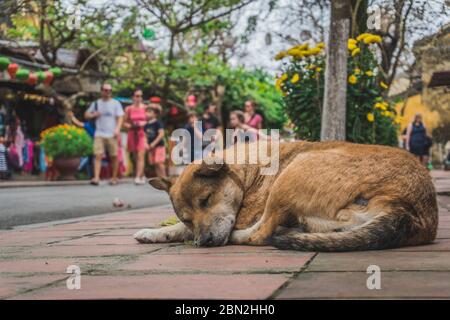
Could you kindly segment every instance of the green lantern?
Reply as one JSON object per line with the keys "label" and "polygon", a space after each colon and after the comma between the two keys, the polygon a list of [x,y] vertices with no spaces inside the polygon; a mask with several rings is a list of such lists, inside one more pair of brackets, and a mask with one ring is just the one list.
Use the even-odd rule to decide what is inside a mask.
{"label": "green lantern", "polygon": [[54,75],[55,77],[59,77],[61,75],[62,71],[60,68],[56,67],[52,68],[48,70],[51,71]]}
{"label": "green lantern", "polygon": [[153,40],[155,39],[155,35],[156,35],[154,30],[153,29],[145,28],[143,32],[143,35],[144,39],[149,40]]}
{"label": "green lantern", "polygon": [[9,58],[4,57],[0,57],[0,71],[4,71],[7,70],[8,67],[11,62]]}
{"label": "green lantern", "polygon": [[29,74],[30,74],[29,70],[25,69],[19,69],[16,74],[16,78],[19,80],[27,80],[29,78]]}
{"label": "green lantern", "polygon": [[38,71],[36,74],[38,78],[39,83],[40,82],[43,82],[46,78],[46,74],[42,71]]}

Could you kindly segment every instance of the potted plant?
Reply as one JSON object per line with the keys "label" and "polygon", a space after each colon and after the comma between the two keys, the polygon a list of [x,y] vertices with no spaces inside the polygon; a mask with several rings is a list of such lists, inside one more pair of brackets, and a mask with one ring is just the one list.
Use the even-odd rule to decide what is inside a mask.
{"label": "potted plant", "polygon": [[80,162],[80,158],[92,154],[92,139],[85,130],[68,124],[62,124],[45,130],[41,134],[41,145],[43,148],[46,155],[53,160],[54,167],[59,171],[61,180],[75,180],[75,175],[78,169]]}

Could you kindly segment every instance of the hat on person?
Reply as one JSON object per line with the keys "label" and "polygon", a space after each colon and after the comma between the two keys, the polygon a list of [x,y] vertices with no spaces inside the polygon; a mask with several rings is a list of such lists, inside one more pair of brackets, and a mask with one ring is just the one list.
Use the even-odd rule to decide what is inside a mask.
{"label": "hat on person", "polygon": [[162,100],[158,97],[154,96],[155,97],[151,97],[150,100],[151,103],[160,103],[161,101]]}
{"label": "hat on person", "polygon": [[187,105],[191,107],[195,107],[197,103],[195,95],[189,95],[187,98]]}

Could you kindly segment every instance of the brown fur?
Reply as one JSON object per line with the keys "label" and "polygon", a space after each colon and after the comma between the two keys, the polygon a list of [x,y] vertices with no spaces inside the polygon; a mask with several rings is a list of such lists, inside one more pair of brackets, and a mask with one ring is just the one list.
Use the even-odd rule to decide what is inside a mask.
{"label": "brown fur", "polygon": [[[186,223],[187,229],[178,228],[178,237],[164,235],[167,241],[180,241],[193,236],[198,245],[223,245],[228,242],[241,244],[260,245],[270,243],[282,249],[329,251],[364,250],[423,244],[432,242],[436,235],[438,220],[435,190],[428,172],[416,159],[407,152],[396,148],[340,142],[295,142],[280,144],[280,168],[276,175],[260,175],[261,165],[219,165],[191,164],[176,181],[156,179],[150,182],[153,186],[168,191],[177,214]],[[159,242],[165,232],[162,228],[157,231],[146,229],[134,236],[141,242]],[[245,153],[252,152],[250,146]]]}

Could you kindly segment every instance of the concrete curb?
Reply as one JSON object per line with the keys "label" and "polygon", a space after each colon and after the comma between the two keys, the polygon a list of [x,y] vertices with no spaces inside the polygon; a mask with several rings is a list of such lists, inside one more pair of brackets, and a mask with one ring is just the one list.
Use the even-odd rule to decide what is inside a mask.
{"label": "concrete curb", "polygon": [[[75,181],[26,181],[4,182],[0,182],[0,189],[5,188],[13,188],[44,187],[67,186],[89,185],[91,180],[77,180]],[[130,178],[120,179],[118,183],[127,183],[135,181]]]}

